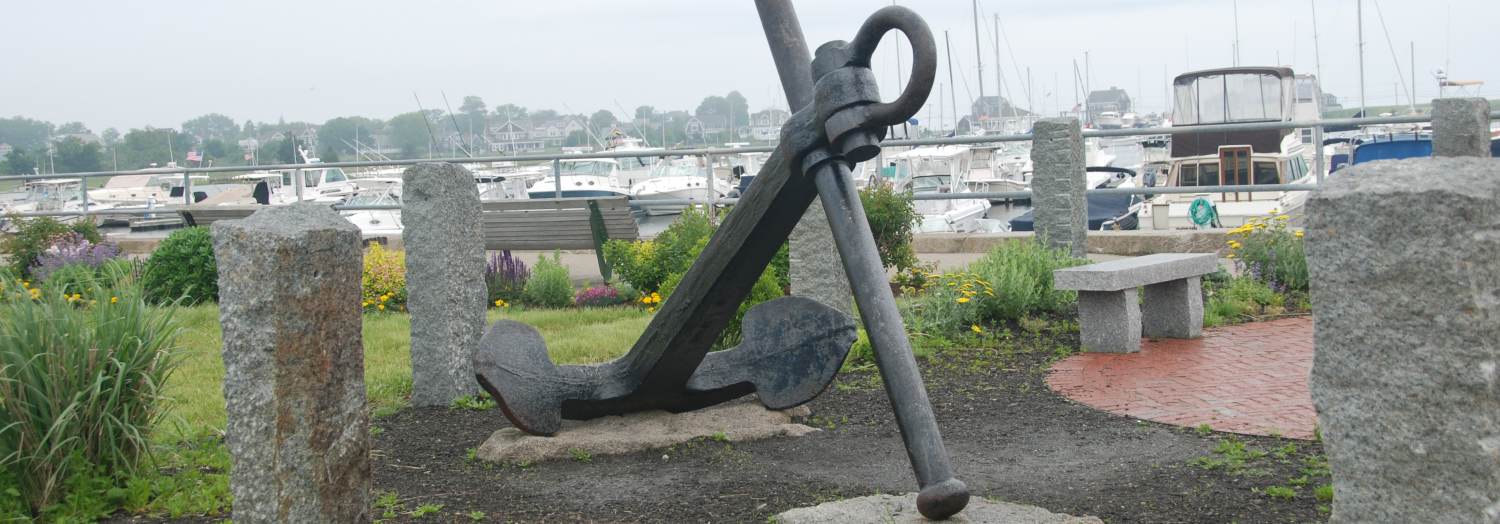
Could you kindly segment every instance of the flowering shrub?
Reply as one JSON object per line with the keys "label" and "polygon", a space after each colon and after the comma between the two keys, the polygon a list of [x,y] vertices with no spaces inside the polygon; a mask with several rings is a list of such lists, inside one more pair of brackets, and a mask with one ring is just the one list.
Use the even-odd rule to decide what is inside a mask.
{"label": "flowering shrub", "polygon": [[1293,231],[1286,226],[1291,217],[1273,210],[1266,218],[1251,218],[1244,226],[1230,231],[1228,244],[1235,252],[1228,257],[1237,261],[1245,274],[1250,275],[1253,279],[1266,284],[1276,291],[1307,291],[1309,279],[1302,233]]}
{"label": "flowering shrub", "polygon": [[189,305],[205,301],[218,301],[217,268],[210,230],[206,227],[190,227],[170,233],[152,253],[143,270],[143,287],[150,302],[161,304],[180,300]]}
{"label": "flowering shrub", "polygon": [[508,304],[522,299],[526,281],[531,277],[531,272],[523,262],[516,258],[508,251],[490,253],[487,261],[485,279],[488,292],[488,301],[498,307],[504,307]]}
{"label": "flowering shrub", "polygon": [[561,263],[560,251],[555,251],[552,259],[548,259],[545,255],[539,255],[539,259],[533,269],[533,273],[527,281],[523,295],[526,302],[545,307],[565,307],[571,305],[574,297],[573,284],[569,276],[568,267]]}
{"label": "flowering shrub", "polygon": [[50,217],[23,218],[19,216],[8,216],[8,220],[14,225],[16,232],[0,241],[0,252],[8,256],[11,270],[20,278],[33,278],[29,269],[36,264],[38,257],[52,246],[56,237],[65,233],[74,232],[93,244],[99,244],[105,241],[92,220],[79,221],[70,225],[62,223]]}
{"label": "flowering shrub", "polygon": [[647,308],[648,311],[653,311],[659,305],[662,300],[661,296],[657,292],[653,292],[648,295],[644,295],[636,300],[637,305]]}
{"label": "flowering shrub", "polygon": [[589,287],[579,291],[574,298],[574,302],[577,306],[584,307],[606,307],[624,303],[627,299],[623,296],[617,288],[608,285],[601,288],[595,288]]}
{"label": "flowering shrub", "polygon": [[97,243],[91,242],[81,234],[75,231],[70,231],[49,237],[50,247],[38,256],[34,265],[28,269],[37,280],[45,280],[54,272],[66,266],[83,266],[97,270],[105,261],[118,258],[122,250],[114,243],[107,241]]}
{"label": "flowering shrub", "polygon": [[1088,260],[1071,258],[1064,250],[1047,250],[1040,239],[1026,242],[1007,242],[998,244],[979,260],[966,267],[938,274],[928,274],[926,284],[916,292],[918,299],[907,303],[908,314],[904,316],[914,325],[908,326],[914,332],[937,336],[966,331],[978,332],[981,324],[1014,320],[1040,313],[1054,312],[1065,308],[1076,300],[1076,292],[1054,290],[1052,271],[1087,264]]}
{"label": "flowering shrub", "polygon": [[377,243],[372,243],[369,252],[364,256],[362,278],[362,306],[367,311],[404,311],[406,302],[405,257],[404,251],[387,250]]}

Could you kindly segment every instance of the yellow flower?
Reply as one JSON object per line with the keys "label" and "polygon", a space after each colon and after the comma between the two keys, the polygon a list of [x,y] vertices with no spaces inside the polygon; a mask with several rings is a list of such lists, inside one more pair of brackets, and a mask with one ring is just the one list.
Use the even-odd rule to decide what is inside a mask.
{"label": "yellow flower", "polygon": [[1226,257],[1228,258],[1233,258],[1236,256],[1233,254],[1231,254]]}
{"label": "yellow flower", "polygon": [[115,303],[117,302],[117,298],[115,297],[111,297],[110,301],[111,303]]}
{"label": "yellow flower", "polygon": [[984,293],[992,297],[996,296],[991,292],[987,290],[986,292]]}
{"label": "yellow flower", "polygon": [[362,303],[362,307],[367,307],[369,306],[369,302],[367,301],[363,302]]}
{"label": "yellow flower", "polygon": [[1272,209],[1269,214],[1272,215],[1278,214],[1280,210],[1276,209]]}
{"label": "yellow flower", "polygon": [[966,303],[970,301],[968,300],[970,299],[961,297],[957,299],[958,304],[959,303]]}
{"label": "yellow flower", "polygon": [[76,293],[71,296],[75,299],[80,298],[81,298],[81,295]]}
{"label": "yellow flower", "polygon": [[498,307],[502,306],[504,303],[504,301],[502,300],[496,300],[494,304]]}
{"label": "yellow flower", "polygon": [[385,301],[389,298],[388,297],[387,295],[383,295],[380,297],[381,301]]}
{"label": "yellow flower", "polygon": [[1275,218],[1278,220],[1287,220],[1291,217],[1287,215],[1282,215]]}
{"label": "yellow flower", "polygon": [[652,308],[648,308],[648,312],[650,312],[654,311],[654,307],[650,307]]}
{"label": "yellow flower", "polygon": [[1234,240],[1230,240],[1226,242],[1227,244],[1231,245],[1235,244],[1235,242]]}
{"label": "yellow flower", "polygon": [[1299,231],[1297,232],[1295,232],[1295,236],[1298,237],[1302,237],[1304,236],[1303,232]]}
{"label": "yellow flower", "polygon": [[971,325],[971,329],[975,332],[978,333],[982,333],[982,330],[976,325]]}
{"label": "yellow flower", "polygon": [[383,310],[385,309],[385,305],[382,304],[378,306],[378,309]]}
{"label": "yellow flower", "polygon": [[23,287],[29,287],[29,282],[21,282],[23,283]]}
{"label": "yellow flower", "polygon": [[946,285],[950,286],[954,286],[957,284],[953,282],[950,282]]}

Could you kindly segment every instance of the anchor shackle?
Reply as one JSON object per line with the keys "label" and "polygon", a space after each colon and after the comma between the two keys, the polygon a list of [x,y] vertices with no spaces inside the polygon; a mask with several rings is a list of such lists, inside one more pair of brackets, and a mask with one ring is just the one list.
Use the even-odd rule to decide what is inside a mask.
{"label": "anchor shackle", "polygon": [[[850,165],[874,158],[879,152],[879,144],[885,135],[885,128],[905,121],[917,113],[928,98],[935,79],[937,61],[935,43],[931,31],[923,19],[912,10],[899,6],[890,6],[878,10],[865,21],[852,42],[832,41],[820,46],[812,63],[812,70],[815,80],[815,102],[817,119],[821,122],[833,153],[842,156]],[[888,103],[881,103],[876,79],[870,68],[871,59],[883,35],[890,30],[900,30],[912,44],[914,60],[907,86],[897,99]]]}

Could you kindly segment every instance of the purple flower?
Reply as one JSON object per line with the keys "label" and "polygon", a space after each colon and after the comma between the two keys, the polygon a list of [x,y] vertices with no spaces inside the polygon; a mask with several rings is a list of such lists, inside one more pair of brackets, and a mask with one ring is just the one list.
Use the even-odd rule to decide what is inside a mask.
{"label": "purple flower", "polygon": [[91,243],[79,233],[70,231],[49,238],[50,247],[36,258],[36,264],[29,269],[37,280],[44,280],[57,270],[67,266],[82,265],[97,269],[106,261],[118,258],[121,252],[120,248],[113,242]]}
{"label": "purple flower", "polygon": [[531,274],[525,263],[512,256],[509,250],[501,252],[491,252],[487,264],[485,278],[487,283],[492,283],[498,280],[523,286]]}
{"label": "purple flower", "polygon": [[587,288],[578,292],[575,297],[575,304],[582,307],[601,307],[613,305],[624,302],[624,298],[620,296],[618,290],[609,286],[601,288]]}

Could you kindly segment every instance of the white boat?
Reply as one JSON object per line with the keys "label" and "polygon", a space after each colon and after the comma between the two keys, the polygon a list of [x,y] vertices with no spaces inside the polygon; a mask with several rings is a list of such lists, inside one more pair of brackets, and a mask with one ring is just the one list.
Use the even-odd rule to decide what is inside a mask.
{"label": "white boat", "polygon": [[[1226,192],[1213,190],[1216,186],[1231,185],[1303,184],[1312,182],[1314,175],[1304,159],[1304,144],[1300,133],[1290,129],[1178,135],[1171,141],[1170,166],[1165,185],[1169,187],[1200,187],[1201,193],[1158,195],[1141,212],[1142,227],[1181,229],[1197,227],[1191,217],[1191,207],[1196,199],[1203,198],[1216,210],[1218,225],[1228,228],[1240,227],[1252,218],[1264,218],[1273,211],[1295,215],[1307,200],[1308,191],[1256,191]],[[1173,127],[1185,127],[1231,123],[1293,121],[1293,70],[1277,67],[1241,67],[1185,73],[1174,80],[1174,98]]]}
{"label": "white boat", "polygon": [[[359,228],[363,239],[384,238],[401,235],[404,227],[401,221],[401,209],[380,209],[378,210],[344,210],[339,213]],[[359,189],[345,199],[344,204],[354,206],[389,205],[398,205],[402,204],[401,197],[402,178],[362,178],[353,181]]]}
{"label": "white boat", "polygon": [[[659,157],[647,156],[643,157],[620,157],[616,159],[618,166],[617,175],[621,188],[629,188],[640,182],[650,178],[651,173],[660,161]],[[644,151],[665,151],[665,148],[643,147],[641,138],[619,138],[609,150],[615,152]]]}
{"label": "white boat", "polygon": [[560,172],[561,192],[557,191],[558,174],[548,171],[548,175],[532,184],[528,190],[529,198],[535,199],[554,198],[597,197],[627,196],[627,192],[621,187],[618,176],[619,164],[615,159],[563,159],[559,162]]}
{"label": "white boat", "polygon": [[1123,124],[1123,120],[1119,112],[1113,111],[1102,111],[1094,120],[1095,127],[1102,129],[1117,129],[1121,128]]}
{"label": "white boat", "polygon": [[[301,201],[308,201],[334,203],[342,200],[359,189],[344,173],[339,167],[329,168],[305,168],[300,170],[303,186]],[[261,190],[257,189],[255,202],[271,205],[281,205],[299,201],[294,180],[298,177],[295,169],[257,171],[233,177],[233,179],[254,184],[266,183],[265,201],[261,201]]]}
{"label": "white boat", "polygon": [[1000,192],[1029,190],[1032,173],[1029,142],[1006,142],[987,146],[979,145],[973,146],[974,156],[970,163],[970,168],[965,182],[973,192]]}
{"label": "white boat", "polygon": [[[110,178],[102,188],[87,191],[91,201],[124,205],[144,205],[152,201],[159,203],[178,201],[182,199],[183,178],[182,174],[142,174],[138,175],[123,175]],[[206,175],[192,175],[191,179],[195,186],[201,186],[210,179]]]}
{"label": "white boat", "polygon": [[[652,173],[650,178],[630,187],[629,194],[633,200],[701,200],[706,202],[726,196],[730,190],[729,184],[712,176],[710,172],[702,165],[699,158],[679,158],[660,163]],[[680,213],[685,206],[681,204],[641,206],[646,213],[653,216]]]}
{"label": "white boat", "polygon": [[[937,146],[933,147],[919,147],[890,157],[895,166],[894,182],[897,190],[909,189],[915,194],[962,193],[972,193],[965,179],[968,174],[972,153],[967,146]],[[980,229],[979,220],[984,218],[985,212],[992,206],[988,200],[981,198],[965,198],[941,200],[917,200],[913,203],[920,217],[916,226],[917,232],[972,232]]]}
{"label": "white boat", "polygon": [[1139,121],[1137,114],[1133,112],[1127,112],[1121,115],[1121,128],[1136,128]]}
{"label": "white boat", "polygon": [[[24,198],[7,203],[3,207],[3,214],[39,212],[78,212],[84,210],[83,200],[84,194],[81,190],[81,181],[77,179],[44,179],[27,181],[23,185]],[[89,201],[87,211],[98,211],[118,207],[115,203]],[[55,217],[66,222],[71,219],[64,217]]]}

